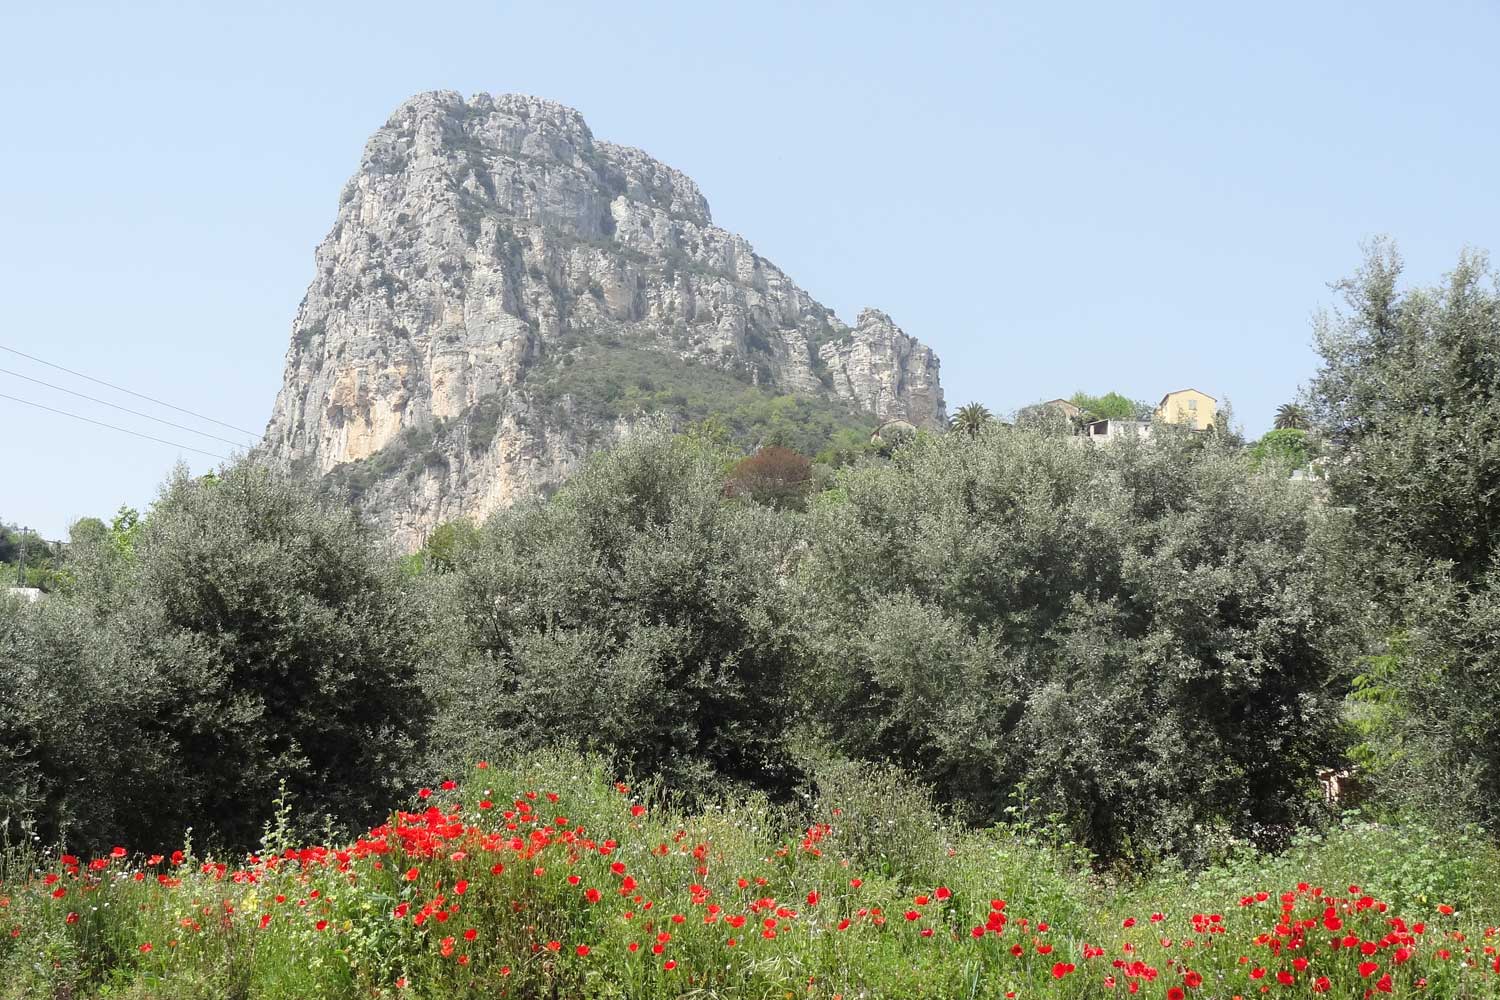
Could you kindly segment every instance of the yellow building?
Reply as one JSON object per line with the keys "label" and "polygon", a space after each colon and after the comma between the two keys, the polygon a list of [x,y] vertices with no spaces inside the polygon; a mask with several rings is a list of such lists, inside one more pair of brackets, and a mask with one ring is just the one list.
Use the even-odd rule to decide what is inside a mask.
{"label": "yellow building", "polygon": [[1201,430],[1213,427],[1217,411],[1216,399],[1196,389],[1188,388],[1165,394],[1155,412],[1156,419],[1166,423],[1182,424],[1191,428]]}

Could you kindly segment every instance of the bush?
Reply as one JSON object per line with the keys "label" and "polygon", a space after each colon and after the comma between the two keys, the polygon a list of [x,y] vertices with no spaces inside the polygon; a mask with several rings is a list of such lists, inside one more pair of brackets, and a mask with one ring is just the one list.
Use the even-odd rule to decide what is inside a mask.
{"label": "bush", "polygon": [[493,753],[496,747],[535,747],[563,739],[582,749],[598,750],[623,769],[667,777],[684,792],[709,793],[726,781],[787,792],[798,778],[783,745],[790,710],[788,670],[790,637],[778,576],[796,541],[787,520],[763,507],[726,502],[722,496],[725,456],[703,441],[675,437],[655,426],[596,459],[547,502],[524,505],[492,517],[477,544],[459,550],[452,572],[428,579],[432,643],[429,688],[439,704],[437,760],[447,762]]}
{"label": "bush", "polygon": [[807,458],[790,449],[772,445],[760,448],[752,455],[742,460],[731,470],[725,492],[732,496],[742,496],[763,504],[781,509],[800,509],[804,506],[808,492],[812,484],[812,465]]}
{"label": "bush", "polygon": [[253,843],[283,777],[299,801],[315,801],[341,820],[365,823],[392,793],[425,731],[426,709],[417,681],[415,616],[394,564],[352,514],[319,499],[314,488],[252,464],[241,464],[216,477],[172,479],[127,553],[103,541],[80,562],[90,568],[74,593],[58,596],[9,620],[16,655],[5,658],[3,724],[11,729],[29,812],[51,839],[68,832],[83,846],[178,837],[185,826],[232,847]]}
{"label": "bush", "polygon": [[812,547],[796,581],[807,658],[803,693],[845,754],[899,761],[977,819],[1006,817],[1023,788],[1021,820],[1060,826],[1104,856],[1197,849],[1205,830],[1217,824],[1270,844],[1316,813],[1314,772],[1340,756],[1339,673],[1357,621],[1336,570],[1338,516],[1286,482],[1254,475],[1243,457],[1214,445],[1194,447],[1167,434],[1154,444],[1091,449],[1030,431],[978,436],[919,437],[885,465],[846,471],[813,507]]}

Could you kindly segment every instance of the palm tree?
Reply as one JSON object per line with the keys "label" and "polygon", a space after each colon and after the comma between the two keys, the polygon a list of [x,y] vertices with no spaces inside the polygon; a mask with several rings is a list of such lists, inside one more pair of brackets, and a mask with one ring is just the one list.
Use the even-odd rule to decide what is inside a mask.
{"label": "palm tree", "polygon": [[988,425],[992,422],[993,418],[987,408],[975,401],[957,409],[950,420],[950,429],[963,432],[971,437],[975,437]]}
{"label": "palm tree", "polygon": [[1274,420],[1274,428],[1280,430],[1284,429],[1309,430],[1310,422],[1304,409],[1297,403],[1287,403],[1281,405],[1276,412]]}

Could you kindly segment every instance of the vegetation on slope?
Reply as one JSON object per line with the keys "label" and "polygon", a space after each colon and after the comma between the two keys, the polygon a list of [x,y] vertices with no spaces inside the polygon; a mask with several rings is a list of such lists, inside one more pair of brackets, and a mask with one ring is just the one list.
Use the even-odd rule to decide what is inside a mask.
{"label": "vegetation on slope", "polygon": [[[595,447],[609,443],[615,422],[661,417],[680,430],[698,426],[747,453],[764,446],[785,446],[829,466],[846,464],[870,450],[870,435],[877,421],[871,416],[832,398],[779,391],[764,382],[769,372],[729,371],[711,364],[686,361],[668,353],[618,342],[579,339],[560,346],[559,353],[530,374],[523,392],[536,409],[526,418],[577,434],[582,442]],[[484,452],[493,441],[506,405],[498,394],[482,398],[462,414],[429,427],[410,427],[373,456],[338,466],[328,477],[328,483],[357,502],[374,484],[399,475],[414,478],[425,468],[447,464],[449,454]]]}

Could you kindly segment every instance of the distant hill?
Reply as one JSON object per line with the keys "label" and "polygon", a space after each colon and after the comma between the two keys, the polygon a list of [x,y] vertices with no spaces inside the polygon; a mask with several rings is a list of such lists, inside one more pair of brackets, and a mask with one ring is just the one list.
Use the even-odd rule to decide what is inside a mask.
{"label": "distant hill", "polygon": [[920,426],[942,426],[945,410],[936,355],[878,311],[866,310],[849,327],[736,235],[712,225],[707,202],[690,178],[635,149],[595,140],[577,111],[534,97],[436,92],[407,100],[368,142],[358,170],[342,191],[336,224],[316,252],[317,273],[295,317],[283,381],[261,450],[275,460],[337,477],[400,542],[413,547],[434,525],[459,516],[479,516],[561,482],[590,451],[614,441],[646,414],[663,412],[684,423],[714,414],[747,448],[773,439],[811,453],[842,431],[866,433],[884,418],[900,417]]}

